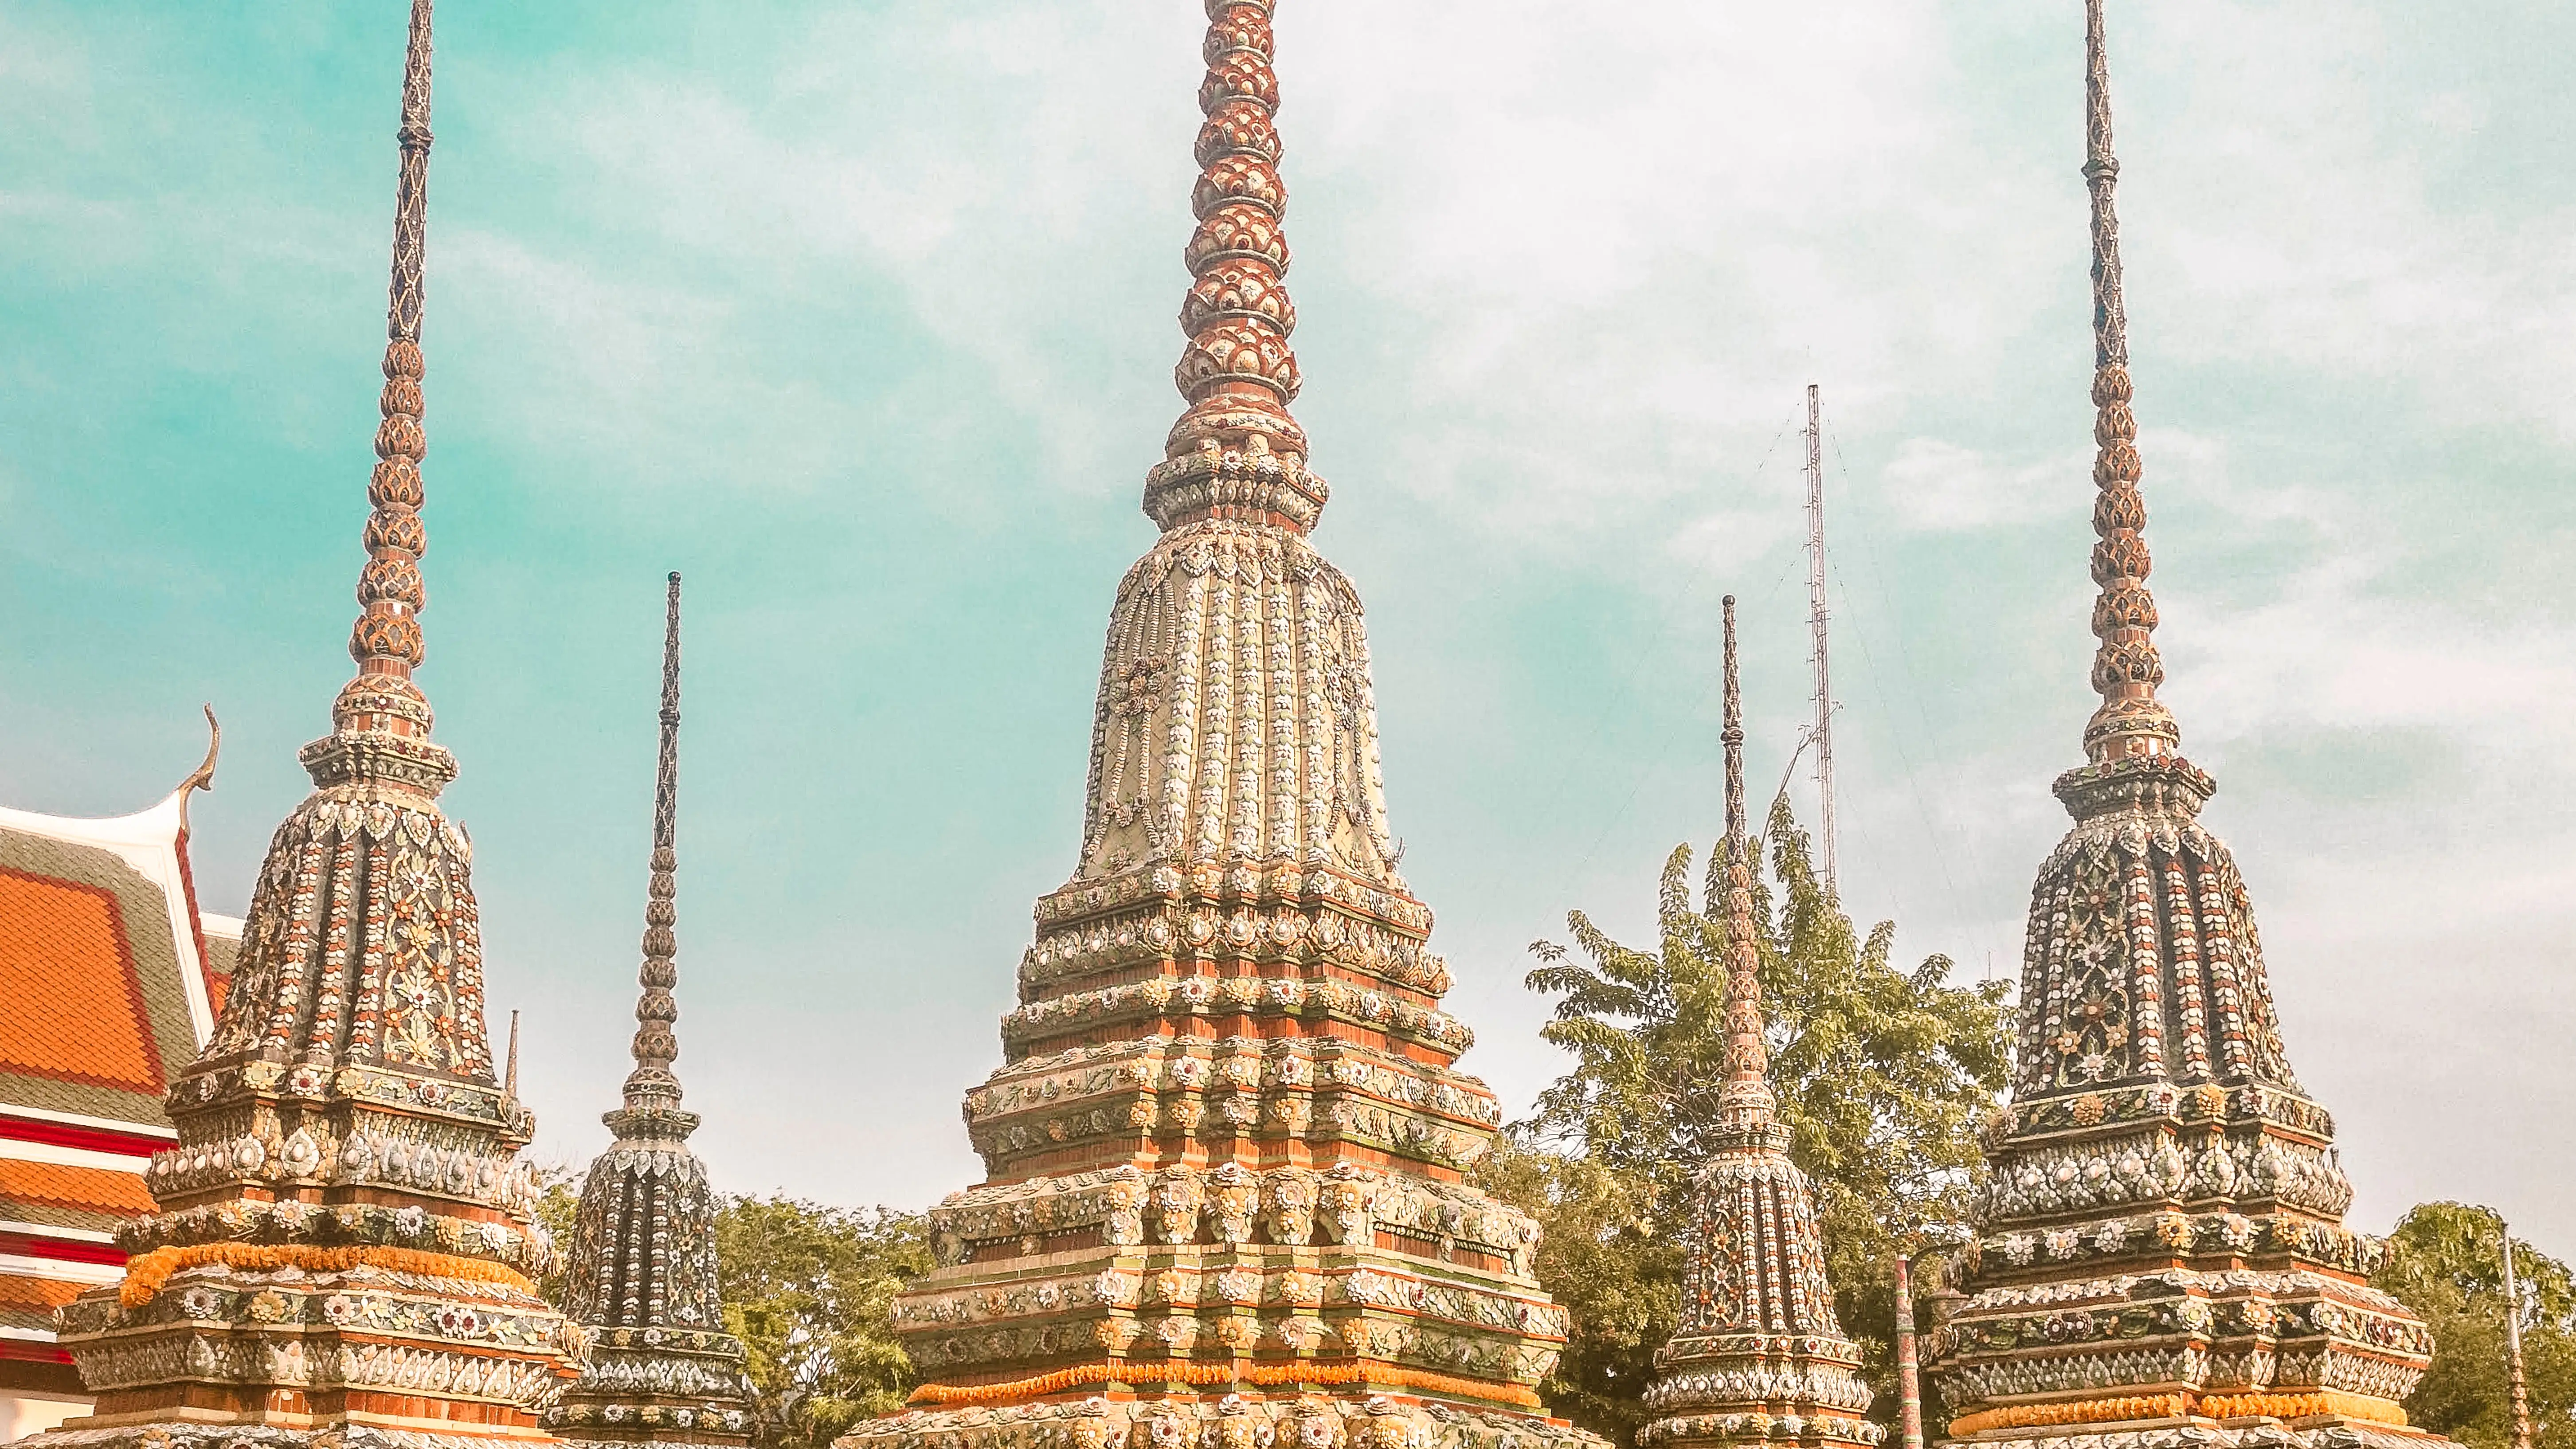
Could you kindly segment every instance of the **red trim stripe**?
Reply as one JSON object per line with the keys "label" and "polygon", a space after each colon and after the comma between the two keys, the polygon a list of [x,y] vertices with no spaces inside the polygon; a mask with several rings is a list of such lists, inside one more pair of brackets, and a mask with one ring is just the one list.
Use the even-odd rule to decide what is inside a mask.
{"label": "red trim stripe", "polygon": [[0,1138],[111,1154],[147,1158],[156,1152],[175,1145],[174,1139],[95,1127],[19,1117],[0,1111]]}
{"label": "red trim stripe", "polygon": [[70,1352],[55,1345],[11,1338],[0,1338],[0,1359],[45,1363],[73,1364],[74,1360]]}
{"label": "red trim stripe", "polygon": [[128,1254],[116,1244],[64,1239],[13,1230],[0,1229],[0,1252],[34,1258],[122,1267],[128,1262]]}

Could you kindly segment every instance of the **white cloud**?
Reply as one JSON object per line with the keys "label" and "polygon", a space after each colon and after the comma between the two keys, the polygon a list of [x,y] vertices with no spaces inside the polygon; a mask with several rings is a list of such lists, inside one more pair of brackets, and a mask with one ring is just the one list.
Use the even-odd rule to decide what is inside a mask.
{"label": "white cloud", "polygon": [[1883,495],[1903,523],[1915,529],[1938,532],[1978,529],[2022,523],[2081,507],[2090,491],[2082,483],[2089,473],[2089,461],[2080,455],[2014,462],[1939,439],[1917,437],[1899,444],[1882,477]]}
{"label": "white cloud", "polygon": [[2565,208],[2518,215],[2510,201],[2466,205],[2446,171],[2466,158],[2460,139],[2475,133],[2476,101],[2452,91],[2410,94],[2406,42],[2392,40],[2373,7],[2334,0],[2258,6],[2207,1],[2135,10],[2123,36],[2150,75],[2184,70],[2191,103],[2156,105],[2152,128],[2131,124],[2123,137],[2133,299],[2152,296],[2159,311],[2139,333],[2140,345],[2186,357],[2305,367],[2338,377],[2387,379],[2423,400],[2445,424],[2478,426],[2506,419],[2542,428],[2561,445],[2576,441],[2576,397],[2557,381],[2576,371],[2576,223]]}

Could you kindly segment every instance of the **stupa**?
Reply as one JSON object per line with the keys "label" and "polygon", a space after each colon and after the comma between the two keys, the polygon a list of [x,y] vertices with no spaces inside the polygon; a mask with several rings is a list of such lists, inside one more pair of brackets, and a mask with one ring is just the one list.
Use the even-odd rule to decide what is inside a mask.
{"label": "stupa", "polygon": [[2406,1427],[2401,1401],[2425,1371],[2433,1344],[2422,1322],[2366,1283],[2384,1249],[2341,1221],[2353,1193],[2335,1158],[2332,1117],[2298,1085],[2281,1039],[2248,893],[2231,853],[2197,819],[2215,781],[2179,754],[2180,729],[2156,692],[2165,675],[2156,648],[2122,299],[2101,0],[2088,0],[2087,37],[2097,423],[2092,683],[2102,701],[2083,734],[2089,760],[2053,785],[2076,823],[2039,873],[2029,916],[2013,1097],[1986,1137],[1991,1176],[1932,1355],[1955,1441],[2127,1449],[2246,1444],[2421,1446],[2446,1442]]}
{"label": "stupa", "polygon": [[531,1174],[514,1160],[534,1119],[493,1072],[468,837],[436,805],[456,762],[429,738],[433,712],[411,675],[421,661],[423,236],[430,111],[430,1],[414,0],[407,51],[387,350],[358,618],[349,647],[358,671],[333,703],[333,732],[300,751],[316,788],[277,830],[258,877],[233,981],[204,1050],[173,1080],[165,1102],[178,1143],[155,1153],[143,1177],[156,1208],[118,1233],[131,1258],[119,1283],[88,1292],[62,1310],[62,1341],[98,1402],[94,1412],[32,1442],[54,1449],[82,1446],[397,1446],[401,1449],[482,1449],[544,1441],[537,1411],[571,1373],[578,1335],[533,1290],[551,1249],[530,1218]]}
{"label": "stupa", "polygon": [[1724,599],[1724,724],[1727,885],[1726,1079],[1719,1094],[1720,1123],[1710,1160],[1695,1180],[1679,1327],[1656,1354],[1657,1380],[1646,1390],[1645,1403],[1655,1415],[1639,1432],[1640,1445],[1682,1449],[1758,1444],[1816,1449],[1829,1445],[1876,1445],[1885,1431],[1865,1417],[1874,1394],[1855,1374],[1863,1354],[1838,1324],[1812,1185],[1788,1155],[1790,1132],[1776,1117],[1777,1100],[1768,1080],[1742,763],[1743,730],[1736,667],[1735,599]]}
{"label": "stupa", "polygon": [[545,1425],[573,1442],[738,1449],[749,1442],[751,1420],[742,1344],[725,1327],[718,1285],[713,1195],[703,1165],[687,1144],[700,1119],[684,1109],[676,1072],[676,800],[680,711],[680,574],[668,579],[660,737],[636,1034],[621,1107],[603,1116],[615,1139],[588,1170],[578,1208],[566,1276],[566,1308],[590,1338],[590,1355],[580,1377],[544,1415]]}
{"label": "stupa", "polygon": [[843,1449],[1044,1444],[1228,1449],[1294,1441],[1310,1449],[1598,1443],[1544,1415],[1534,1389],[1556,1361],[1567,1322],[1531,1276],[1535,1223],[1462,1181],[1500,1122],[1493,1093],[1452,1066],[1472,1036],[1438,1005],[1451,973],[1426,947],[1432,914],[1405,886],[1387,824],[1362,609],[1353,585],[1307,541],[1329,495],[1288,406],[1296,394],[1269,0],[1209,0],[1183,354],[1175,378],[1188,403],[1144,485],[1144,507],[1162,534],[1121,583],[1111,612],[1092,740],[1084,834],[1072,879],[1037,902],[1035,939],[1019,966],[1020,1006],[1001,1023],[1006,1063],[965,1099],[965,1118],[988,1179],[931,1210],[937,1266],[897,1300],[896,1329],[926,1379],[910,1412],[860,1425]]}

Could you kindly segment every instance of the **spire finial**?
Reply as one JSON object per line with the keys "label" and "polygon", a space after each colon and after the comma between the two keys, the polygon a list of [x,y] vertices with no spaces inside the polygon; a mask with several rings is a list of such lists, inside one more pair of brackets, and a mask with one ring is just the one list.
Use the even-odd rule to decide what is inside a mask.
{"label": "spire finial", "polygon": [[2138,487],[2141,471],[2131,399],[2114,192],[2118,168],[2113,149],[2102,0],[2087,0],[2087,159],[2083,171],[2090,192],[2096,374],[2091,394],[2097,409],[2094,479],[2098,489],[2091,571],[2100,591],[2091,623],[2099,642],[2090,680],[2103,701],[2084,730],[2087,755],[2096,765],[2131,756],[2169,754],[2179,749],[2179,726],[2155,693],[2164,673],[2151,637],[2158,618],[2146,582],[2152,564],[2145,540],[2146,513]]}
{"label": "spire finial", "polygon": [[672,990],[676,983],[675,820],[680,712],[680,637],[681,575],[675,571],[668,576],[665,643],[653,833],[637,1018],[639,1024],[631,1049],[636,1064],[624,1086],[626,1109],[633,1112],[652,1106],[677,1107],[682,1091],[671,1066],[679,1053],[673,1026],[678,1014]]}
{"label": "spire finial", "polygon": [[[372,509],[363,536],[368,555],[356,593],[362,607],[348,642],[358,672],[333,705],[335,739],[308,748],[306,763],[320,785],[360,775],[390,776],[434,795],[454,773],[453,761],[426,742],[434,717],[412,675],[425,656],[418,616],[427,602],[419,565],[427,544],[419,510],[425,498],[419,464],[425,452],[420,334],[423,311],[426,184],[430,146],[432,0],[412,0],[397,141],[400,152],[379,427],[368,494]],[[405,743],[382,744],[388,735]]]}
{"label": "spire finial", "polygon": [[1166,531],[1209,517],[1243,518],[1308,530],[1319,513],[1328,489],[1303,469],[1307,439],[1287,408],[1301,384],[1290,340],[1296,312],[1282,281],[1290,260],[1282,223],[1286,192],[1277,167],[1282,148],[1273,122],[1280,98],[1273,65],[1272,0],[1204,0],[1209,23],[1203,50],[1207,69],[1198,97],[1205,117],[1194,151],[1202,170],[1191,197],[1197,225],[1185,254],[1193,279],[1179,317],[1188,342],[1175,372],[1175,384],[1190,404],[1167,438],[1167,462],[1148,479],[1146,509]]}
{"label": "spire finial", "polygon": [[1736,600],[1730,594],[1723,599],[1724,635],[1723,671],[1727,873],[1725,946],[1728,971],[1725,1006],[1727,1079],[1720,1092],[1721,1117],[1730,1131],[1757,1132],[1769,1128],[1777,1101],[1767,1080],[1768,1060],[1763,1034],[1750,860],[1750,840],[1743,795],[1743,734],[1737,663]]}
{"label": "spire finial", "polygon": [[349,648],[362,673],[408,681],[425,654],[417,615],[426,603],[418,566],[427,542],[417,511],[424,499],[419,464],[425,450],[420,339],[423,310],[426,183],[430,145],[432,0],[413,0],[408,38],[399,128],[400,160],[389,291],[388,334],[376,451],[379,459],[368,490],[373,510],[364,535],[369,557],[358,592],[362,607]]}
{"label": "spire finial", "polygon": [[1731,594],[1723,598],[1724,634],[1723,671],[1723,718],[1722,741],[1724,749],[1725,792],[1725,828],[1730,852],[1746,834],[1742,749],[1743,735],[1737,663],[1736,600]]}

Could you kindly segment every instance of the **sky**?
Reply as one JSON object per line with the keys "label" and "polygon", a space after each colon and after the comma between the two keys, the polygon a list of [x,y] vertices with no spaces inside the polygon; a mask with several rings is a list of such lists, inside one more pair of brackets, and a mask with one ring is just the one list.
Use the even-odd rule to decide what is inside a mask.
{"label": "sky", "polygon": [[[1118,576],[1152,539],[1137,499],[1171,419],[1202,17],[1188,0],[573,0],[530,6],[448,3],[439,20],[428,256],[428,693],[463,771],[443,804],[472,831],[495,1014],[521,1009],[539,1159],[586,1159],[623,1073],[644,893],[665,571],[688,578],[679,860],[683,1076],[721,1186],[915,1208],[977,1179],[957,1103],[994,1065],[1032,902],[1073,868],[1101,629]],[[1304,422],[1335,495],[1315,539],[1367,599],[1392,820],[1479,1043],[1465,1059],[1517,1111],[1563,1067],[1521,978],[1571,907],[1642,938],[1663,854],[1719,834],[1717,600],[1740,595],[1754,792],[1779,778],[1807,710],[1801,390],[1822,385],[1845,901],[1966,979],[2017,974],[2029,881],[2067,823],[2048,793],[2088,715],[2090,361],[2077,0],[1867,0],[1808,8],[1652,0],[1286,0],[1278,24]],[[2337,1119],[2362,1227],[2434,1197],[2493,1203],[2546,1248],[2576,1252],[2569,947],[2576,938],[2576,390],[2575,8],[2537,1],[2121,0],[2110,17],[2131,342],[2169,703],[2221,792],[2206,814],[2248,875],[2293,1064]],[[379,376],[403,0],[13,0],[0,33],[0,803],[77,816],[141,809],[194,767],[208,701],[226,729],[218,788],[194,804],[194,872],[205,908],[235,914],[343,678]]]}

